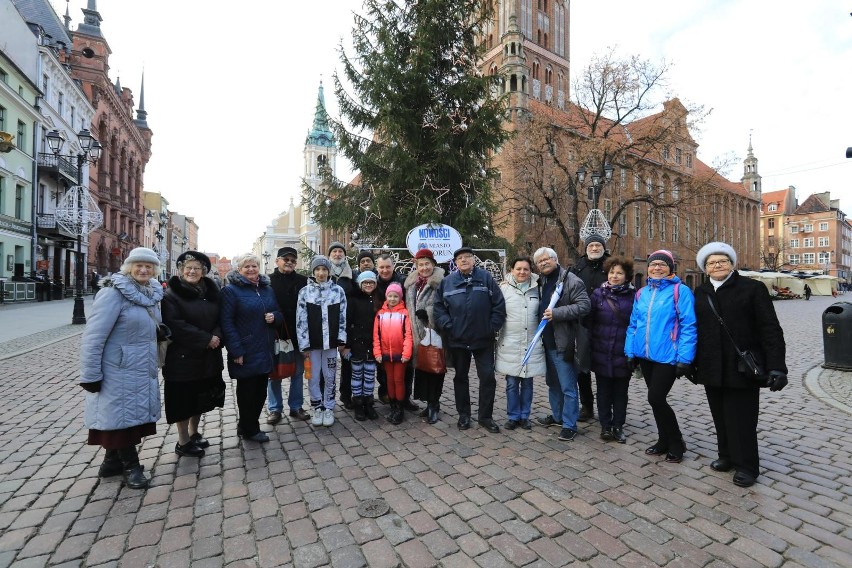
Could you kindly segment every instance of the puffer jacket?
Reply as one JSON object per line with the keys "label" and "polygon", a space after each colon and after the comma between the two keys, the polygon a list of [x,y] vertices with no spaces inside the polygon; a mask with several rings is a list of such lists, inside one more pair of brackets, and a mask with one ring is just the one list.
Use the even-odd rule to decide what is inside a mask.
{"label": "puffer jacket", "polygon": [[505,300],[507,317],[505,323],[498,336],[495,368],[498,373],[519,377],[543,376],[546,371],[545,354],[541,341],[537,341],[526,366],[521,368],[521,363],[528,347],[534,336],[539,323],[538,311],[540,299],[540,291],[537,284],[538,275],[532,274],[527,289],[523,291],[510,272],[499,286]]}
{"label": "puffer jacket", "polygon": [[221,379],[223,367],[222,342],[217,349],[211,349],[207,346],[214,335],[223,340],[223,333],[220,326],[220,289],[212,279],[206,277],[201,280],[205,286],[203,294],[196,288],[186,283],[177,276],[172,276],[162,302],[162,312],[163,322],[171,329],[173,342],[169,345],[163,370],[163,376],[166,381],[194,381],[213,378]]}
{"label": "puffer jacket", "polygon": [[100,392],[86,394],[85,411],[85,426],[90,429],[105,430],[117,430],[159,421],[161,409],[158,376],[156,320],[161,318],[158,304],[163,296],[162,286],[153,278],[147,286],[140,285],[128,275],[116,274],[101,281],[102,288],[96,298],[83,335],[80,355],[81,361],[80,381],[84,383],[102,381]]}
{"label": "puffer jacket", "polygon": [[404,282],[405,300],[411,322],[414,342],[413,361],[416,368],[416,356],[420,341],[426,336],[426,326],[415,314],[417,310],[422,309],[426,311],[430,328],[437,331],[434,315],[434,307],[435,295],[445,274],[444,270],[439,267],[435,267],[432,274],[428,278],[425,284],[418,293],[416,285],[418,278],[416,270],[409,273]]}
{"label": "puffer jacket", "polygon": [[324,350],[333,349],[346,344],[346,327],[347,299],[344,290],[338,285],[330,281],[319,283],[311,278],[306,286],[299,291],[296,316],[296,324],[299,346],[302,351],[319,349]]}
{"label": "puffer jacket", "polygon": [[[674,365],[678,363],[689,364],[695,359],[697,335],[693,293],[676,275],[662,279],[647,278],[647,285],[637,292],[627,333],[624,352],[627,358],[642,358],[659,363]],[[678,301],[676,309],[674,299],[674,288],[678,286]]]}
{"label": "puffer jacket", "polygon": [[594,290],[591,297],[591,312],[588,318],[591,354],[591,370],[597,375],[608,377],[627,377],[631,375],[624,352],[624,346],[633,306],[635,290],[630,282],[613,288],[606,281],[602,286]]}
{"label": "puffer jacket", "polygon": [[404,304],[400,303],[391,308],[385,303],[376,316],[374,324],[373,341],[373,355],[377,361],[388,361],[399,362],[403,359],[410,360],[412,355],[413,343],[411,325],[407,310]]}
{"label": "puffer jacket", "polygon": [[347,327],[347,341],[346,345],[351,351],[352,359],[357,361],[372,360],[373,338],[375,316],[377,312],[375,308],[375,302],[379,293],[374,289],[372,293],[368,294],[356,287],[348,297],[347,302],[347,313],[346,317]]}
{"label": "puffer jacket", "polygon": [[[281,325],[283,316],[279,309],[267,275],[261,274],[257,284],[252,283],[236,271],[230,271],[226,277],[227,285],[221,290],[222,302],[220,321],[228,354],[228,370],[231,377],[236,379],[252,377],[270,373],[273,365],[273,348],[276,337],[275,329]],[[265,313],[274,313],[274,322],[267,324],[264,317]],[[243,365],[234,363],[234,359],[243,357]]]}
{"label": "puffer jacket", "polygon": [[442,280],[435,297],[433,312],[437,329],[447,341],[448,347],[475,350],[493,346],[495,334],[502,328],[506,318],[505,300],[497,284],[488,272],[480,268],[474,268],[469,276],[465,276],[459,271],[455,271]]}

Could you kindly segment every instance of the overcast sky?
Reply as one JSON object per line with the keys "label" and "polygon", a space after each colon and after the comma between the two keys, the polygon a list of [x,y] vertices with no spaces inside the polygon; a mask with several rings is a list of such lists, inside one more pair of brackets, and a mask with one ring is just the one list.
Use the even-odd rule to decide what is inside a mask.
{"label": "overcast sky", "polygon": [[[229,256],[248,250],[278,213],[287,209],[291,197],[298,201],[305,137],[311,125],[320,77],[324,78],[328,111],[337,116],[330,75],[339,67],[338,44],[350,36],[353,10],[360,10],[362,0],[322,0],[315,2],[160,0],[98,0],[102,30],[112,50],[110,75],[138,95],[141,73],[145,67],[145,104],[153,137],[153,155],[145,173],[145,190],[162,192],[174,211],[194,217],[200,228],[200,249]],[[672,63],[669,92],[685,102],[703,105],[713,112],[695,137],[700,145],[698,157],[710,165],[721,156],[736,156],[728,178],[739,181],[750,133],[765,192],[795,186],[800,203],[813,192],[830,191],[847,213],[852,213],[852,159],[845,159],[845,149],[852,144],[852,27],[851,4],[827,0],[787,4],[753,0],[653,0],[580,0],[571,3],[570,46],[572,73],[586,66],[591,56],[613,46],[619,54]],[[80,23],[86,0],[71,0],[72,30]],[[65,13],[65,1],[52,0],[61,16]],[[337,172],[345,178],[345,165]]]}

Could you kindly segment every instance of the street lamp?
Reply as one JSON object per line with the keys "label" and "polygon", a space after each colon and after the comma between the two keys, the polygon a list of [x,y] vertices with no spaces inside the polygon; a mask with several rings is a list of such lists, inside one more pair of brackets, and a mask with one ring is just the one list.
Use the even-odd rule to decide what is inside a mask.
{"label": "street lamp", "polygon": [[[599,199],[604,184],[608,183],[612,180],[614,169],[612,165],[607,162],[603,168],[603,173],[599,168],[591,173],[591,179],[592,185],[588,187],[588,198],[593,201],[593,209],[598,209]],[[582,165],[577,172],[578,183],[583,184],[586,176],[586,169]]]}
{"label": "street lamp", "polygon": [[[102,223],[103,215],[88,190],[83,184],[83,166],[87,161],[95,164],[101,157],[103,148],[91,134],[88,129],[83,129],[77,135],[81,150],[76,156],[77,164],[77,185],[69,189],[62,199],[61,206],[57,206],[56,213],[57,222],[63,227],[76,235],[77,244],[76,263],[76,288],[72,324],[86,324],[82,292],[84,283],[83,275],[84,267],[81,243],[83,235],[91,232]],[[64,136],[54,129],[46,135],[48,145],[57,158],[65,142]]]}

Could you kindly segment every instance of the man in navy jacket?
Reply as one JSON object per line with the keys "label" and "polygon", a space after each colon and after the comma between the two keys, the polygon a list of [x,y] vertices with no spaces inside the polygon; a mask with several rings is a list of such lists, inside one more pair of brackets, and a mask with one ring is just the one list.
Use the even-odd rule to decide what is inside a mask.
{"label": "man in navy jacket", "polygon": [[487,271],[474,267],[473,250],[467,246],[454,251],[454,261],[458,269],[442,280],[435,296],[434,318],[444,338],[455,369],[454,386],[456,405],[459,414],[458,427],[462,431],[470,428],[471,407],[468,377],[471,355],[474,359],[480,383],[478,417],[479,424],[492,433],[498,433],[500,429],[492,417],[496,387],[494,345],[496,333],[502,328],[506,318],[505,300],[497,284]]}

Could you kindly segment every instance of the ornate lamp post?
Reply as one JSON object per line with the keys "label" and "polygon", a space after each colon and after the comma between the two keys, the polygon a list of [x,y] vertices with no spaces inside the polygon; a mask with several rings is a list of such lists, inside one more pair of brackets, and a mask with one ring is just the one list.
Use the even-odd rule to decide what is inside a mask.
{"label": "ornate lamp post", "polygon": [[[603,168],[603,173],[598,169],[592,172],[591,177],[592,185],[588,187],[589,193],[588,197],[593,200],[593,209],[599,209],[599,197],[604,185],[610,182],[613,176],[614,168],[611,164],[606,163]],[[582,165],[577,172],[578,183],[583,184],[586,176],[586,169]]]}
{"label": "ornate lamp post", "polygon": [[[78,135],[81,151],[76,156],[78,185],[71,187],[58,202],[55,214],[57,222],[65,229],[76,236],[77,248],[75,267],[75,294],[72,324],[86,324],[86,319],[82,295],[84,283],[84,267],[81,242],[83,235],[87,235],[99,227],[103,221],[103,215],[87,187],[83,186],[83,166],[87,161],[95,164],[101,158],[102,148],[87,129],[83,129]],[[50,149],[58,158],[65,141],[64,135],[54,129],[46,135]]]}
{"label": "ornate lamp post", "polygon": [[271,257],[271,253],[268,251],[263,251],[262,255],[264,259],[264,273],[268,272],[267,271],[267,267],[269,258]]}
{"label": "ornate lamp post", "polygon": [[[594,170],[591,175],[591,180],[592,184],[588,187],[588,198],[592,200],[593,206],[586,217],[580,230],[580,237],[584,240],[592,234],[597,234],[608,240],[612,233],[608,220],[599,209],[599,198],[604,185],[608,183],[612,180],[614,168],[611,164],[605,163],[601,172],[600,168]],[[580,186],[584,183],[586,175],[586,169],[582,165],[577,172],[577,179]]]}

